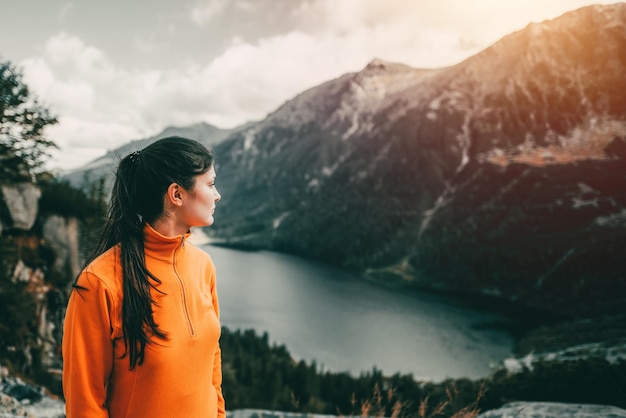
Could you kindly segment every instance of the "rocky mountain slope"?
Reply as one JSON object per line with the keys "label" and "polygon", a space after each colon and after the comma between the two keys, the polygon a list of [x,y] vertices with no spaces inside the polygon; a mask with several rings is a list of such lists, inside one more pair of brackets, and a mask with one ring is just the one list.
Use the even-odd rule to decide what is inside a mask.
{"label": "rocky mountain slope", "polygon": [[626,3],[581,8],[550,21],[532,24],[455,66],[428,71],[376,60],[358,73],[348,74],[307,91],[284,104],[264,120],[237,131],[215,147],[218,158],[218,182],[223,197],[216,214],[217,223],[206,231],[214,240],[233,245],[280,250],[316,258],[363,271],[372,276],[433,289],[491,295],[567,315],[598,314],[624,309],[626,298],[625,262],[626,220]]}

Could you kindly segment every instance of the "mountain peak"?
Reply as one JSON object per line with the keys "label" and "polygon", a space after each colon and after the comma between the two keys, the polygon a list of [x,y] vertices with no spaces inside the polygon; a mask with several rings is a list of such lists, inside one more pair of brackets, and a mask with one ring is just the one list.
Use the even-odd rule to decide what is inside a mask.
{"label": "mountain peak", "polygon": [[375,57],[372,61],[371,60],[361,72],[371,72],[400,70],[404,70],[411,69],[411,67],[407,65],[399,63],[388,61],[383,60]]}

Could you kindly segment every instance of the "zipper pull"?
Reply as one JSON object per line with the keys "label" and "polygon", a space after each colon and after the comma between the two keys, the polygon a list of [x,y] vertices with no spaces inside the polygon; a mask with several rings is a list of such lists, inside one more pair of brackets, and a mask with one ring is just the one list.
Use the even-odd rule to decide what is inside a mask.
{"label": "zipper pull", "polygon": [[186,247],[185,246],[185,235],[183,235],[181,236],[182,240],[182,248]]}

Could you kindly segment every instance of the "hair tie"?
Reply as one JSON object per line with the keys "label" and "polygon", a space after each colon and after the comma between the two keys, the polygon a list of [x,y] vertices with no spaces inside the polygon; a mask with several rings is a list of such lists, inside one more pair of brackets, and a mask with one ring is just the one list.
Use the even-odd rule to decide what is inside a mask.
{"label": "hair tie", "polygon": [[134,163],[138,158],[140,154],[141,151],[135,151],[130,154],[129,153],[128,159],[129,157],[130,161]]}

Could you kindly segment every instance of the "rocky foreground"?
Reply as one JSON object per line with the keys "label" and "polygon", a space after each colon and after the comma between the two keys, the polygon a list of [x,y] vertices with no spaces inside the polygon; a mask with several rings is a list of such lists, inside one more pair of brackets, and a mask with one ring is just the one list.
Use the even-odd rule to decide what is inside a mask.
{"label": "rocky foreground", "polygon": [[547,402],[512,402],[496,410],[486,412],[477,416],[480,418],[555,418],[559,417],[582,418],[596,418],[600,417],[607,418],[617,418],[626,417],[626,410],[610,406],[600,405],[576,404],[553,403]]}
{"label": "rocky foreground", "polygon": [[[573,404],[542,402],[512,402],[498,409],[479,414],[476,418],[587,418],[626,418],[626,410],[612,406],[600,405]],[[48,399],[44,399],[39,402],[29,406],[22,406],[20,402],[4,394],[0,394],[0,418],[30,417],[35,418],[65,418],[62,402]],[[329,415],[248,409],[244,409],[227,412],[227,418],[334,418],[335,416]]]}
{"label": "rocky foreground", "polygon": [[64,402],[51,396],[41,387],[29,384],[18,378],[10,376],[6,368],[0,366],[0,418],[14,418],[18,417],[41,418],[65,418],[65,413]]}
{"label": "rocky foreground", "polygon": [[[541,402],[513,402],[495,410],[486,412],[477,416],[477,418],[558,418],[562,417],[575,418],[619,418],[626,417],[626,410],[610,406],[598,405],[569,404]],[[294,413],[260,410],[246,409],[234,411],[227,413],[227,418],[324,418],[333,416],[327,415],[300,413]]]}

